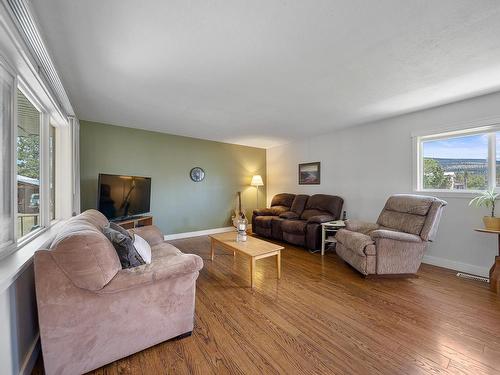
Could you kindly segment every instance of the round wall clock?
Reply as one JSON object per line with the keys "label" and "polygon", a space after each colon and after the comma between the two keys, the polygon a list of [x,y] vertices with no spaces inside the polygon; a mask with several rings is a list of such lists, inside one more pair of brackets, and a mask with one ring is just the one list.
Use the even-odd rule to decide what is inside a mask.
{"label": "round wall clock", "polygon": [[195,167],[191,169],[190,173],[190,177],[194,182],[198,182],[202,181],[205,177],[205,173],[203,169],[199,167]]}

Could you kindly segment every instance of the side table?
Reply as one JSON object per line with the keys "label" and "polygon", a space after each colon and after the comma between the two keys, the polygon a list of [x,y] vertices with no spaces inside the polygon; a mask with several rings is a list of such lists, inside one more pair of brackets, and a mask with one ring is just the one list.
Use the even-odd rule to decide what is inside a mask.
{"label": "side table", "polygon": [[483,229],[475,229],[476,232],[495,234],[498,236],[498,255],[495,256],[494,262],[489,272],[489,276],[490,290],[498,294],[500,291],[500,231],[491,230]]}
{"label": "side table", "polygon": [[323,257],[325,250],[326,244],[332,243],[336,243],[335,235],[339,229],[340,229],[346,226],[343,220],[339,220],[335,221],[326,222],[321,224],[322,228],[321,254]]}

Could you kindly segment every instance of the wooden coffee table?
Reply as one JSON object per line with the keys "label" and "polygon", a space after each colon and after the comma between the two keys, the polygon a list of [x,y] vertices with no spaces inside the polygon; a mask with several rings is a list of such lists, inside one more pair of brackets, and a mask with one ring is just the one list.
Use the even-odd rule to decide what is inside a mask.
{"label": "wooden coffee table", "polygon": [[236,232],[227,232],[223,233],[210,235],[211,241],[211,260],[214,261],[215,248],[218,244],[222,248],[232,252],[235,257],[237,252],[250,258],[250,264],[251,286],[253,288],[255,284],[255,266],[256,260],[272,256],[276,256],[277,277],[279,280],[281,276],[281,251],[284,247],[259,239],[249,236],[245,242],[236,242]]}

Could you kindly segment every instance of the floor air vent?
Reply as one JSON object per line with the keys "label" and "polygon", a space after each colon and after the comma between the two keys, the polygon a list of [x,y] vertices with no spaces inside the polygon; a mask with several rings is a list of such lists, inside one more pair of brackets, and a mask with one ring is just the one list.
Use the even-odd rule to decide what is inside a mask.
{"label": "floor air vent", "polygon": [[461,278],[478,281],[489,283],[489,278],[475,275],[464,273],[458,272],[456,276]]}

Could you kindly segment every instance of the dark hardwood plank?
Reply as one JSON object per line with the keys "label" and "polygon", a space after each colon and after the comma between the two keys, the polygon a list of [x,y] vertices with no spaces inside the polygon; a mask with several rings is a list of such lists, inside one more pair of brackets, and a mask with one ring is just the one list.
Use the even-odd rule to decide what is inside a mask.
{"label": "dark hardwood plank", "polygon": [[[214,262],[210,262],[210,244],[207,236],[173,241],[183,252],[199,254],[206,262],[197,282],[195,329],[191,337],[166,342],[96,370],[93,374],[387,374],[500,374],[500,298],[490,291],[487,284],[456,278],[454,271],[422,264],[417,279],[364,279],[330,251],[324,257],[287,244],[282,252],[282,279],[277,281],[274,258],[257,260],[255,290],[249,288],[249,264],[247,258],[218,249]],[[33,373],[43,375],[43,363],[40,358]]]}

